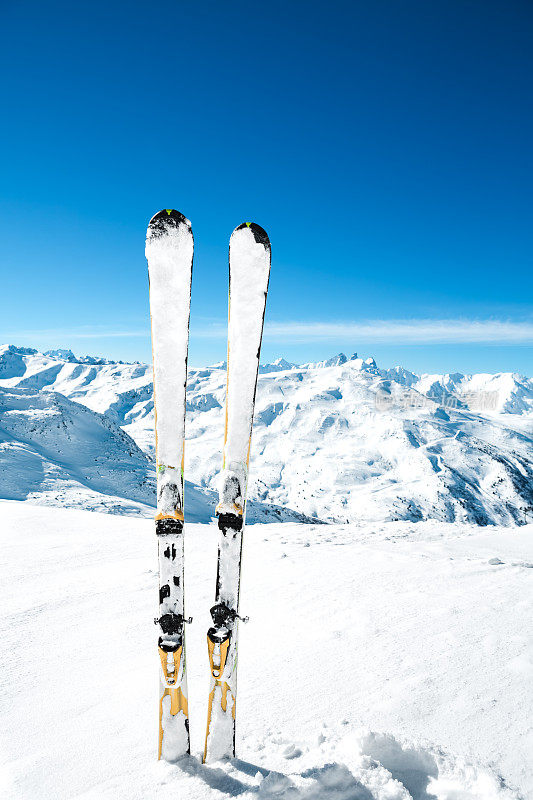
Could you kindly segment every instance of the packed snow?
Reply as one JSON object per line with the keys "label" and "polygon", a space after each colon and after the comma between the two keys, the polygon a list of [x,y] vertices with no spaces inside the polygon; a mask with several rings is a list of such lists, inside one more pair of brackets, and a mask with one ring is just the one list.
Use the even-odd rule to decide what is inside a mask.
{"label": "packed snow", "polygon": [[330,525],[280,524],[250,525],[245,533],[241,607],[251,621],[240,630],[237,759],[201,765],[209,680],[205,638],[215,583],[217,534],[215,525],[186,525],[186,614],[195,617],[187,636],[192,755],[173,765],[156,761],[158,720],[156,631],[151,622],[157,609],[157,548],[151,520],[44,507],[13,501],[1,501],[0,618],[0,710],[2,718],[0,793],[11,800],[106,800],[265,798],[289,800],[514,800],[533,796],[532,748],[533,608],[533,525],[509,528],[427,522],[392,522],[369,525]]}

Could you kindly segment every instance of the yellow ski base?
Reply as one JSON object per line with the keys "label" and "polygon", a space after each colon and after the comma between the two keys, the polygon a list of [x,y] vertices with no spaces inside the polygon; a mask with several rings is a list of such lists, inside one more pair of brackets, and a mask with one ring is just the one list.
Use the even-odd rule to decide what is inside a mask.
{"label": "yellow ski base", "polygon": [[184,522],[184,516],[183,511],[177,510],[171,514],[158,513],[155,517],[155,521],[166,519],[172,519]]}
{"label": "yellow ski base", "polygon": [[[233,503],[233,507],[232,510],[235,514],[239,516],[243,516],[244,512],[243,508],[239,504]],[[216,506],[215,511],[215,515],[218,515],[220,512],[222,507],[222,503],[220,503]]]}

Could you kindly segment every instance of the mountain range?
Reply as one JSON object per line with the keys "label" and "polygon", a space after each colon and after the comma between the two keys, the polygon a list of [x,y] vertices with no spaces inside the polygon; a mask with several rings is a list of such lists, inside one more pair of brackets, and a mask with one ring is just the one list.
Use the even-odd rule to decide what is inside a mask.
{"label": "mountain range", "polygon": [[[249,519],[366,523],[374,521],[431,519],[492,524],[521,524],[533,515],[533,379],[512,373],[484,374],[416,374],[404,368],[380,369],[374,359],[340,354],[328,360],[297,365],[280,359],[260,367],[255,417],[249,490]],[[150,514],[155,501],[152,375],[150,365],[118,362],[92,356],[77,357],[69,350],[46,351],[7,345],[0,347],[0,497],[105,510],[116,513]],[[206,521],[214,512],[224,425],[225,363],[189,370],[187,390],[186,507],[192,521]]]}

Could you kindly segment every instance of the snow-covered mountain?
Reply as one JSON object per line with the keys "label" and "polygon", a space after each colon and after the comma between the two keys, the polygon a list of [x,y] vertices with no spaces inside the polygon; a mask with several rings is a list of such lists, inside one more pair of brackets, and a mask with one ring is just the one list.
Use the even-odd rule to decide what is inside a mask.
{"label": "snow-covered mountain", "polygon": [[147,467],[147,458],[127,433],[106,417],[95,413],[55,392],[43,392],[27,388],[1,388],[0,393],[0,485],[3,498],[71,506],[81,506],[95,510],[108,509],[117,513],[132,512],[142,513],[145,507],[152,502],[155,491],[155,481]]}
{"label": "snow-covered mountain", "polygon": [[[524,522],[533,505],[533,380],[511,373],[464,375],[417,375],[401,367],[380,370],[373,359],[340,354],[326,361],[296,366],[281,359],[260,368],[249,495],[259,504],[274,504],[282,517],[290,511],[325,521],[419,520],[428,518],[506,524]],[[88,407],[106,425],[113,426],[113,442],[125,431],[138,447],[132,465],[141,457],[150,477],[154,467],[147,458],[153,456],[153,410],[151,368],[145,364],[112,362],[94,357],[77,358],[69,351],[53,351],[43,354],[30,348],[0,347],[0,388],[26,390],[38,406],[31,413],[43,415],[52,392],[76,402],[54,399],[56,409]],[[214,497],[221,456],[225,386],[225,364],[190,370],[188,382],[186,474],[209,505]],[[107,450],[110,461],[122,464],[109,472],[103,490],[94,478],[91,488],[107,492],[111,484],[120,487],[119,496],[142,502],[139,485],[153,497],[152,479],[114,458],[104,435],[99,446]],[[78,474],[89,458],[100,475],[97,452],[81,446],[63,457],[68,471]],[[32,417],[20,407],[16,430],[9,428],[10,450],[3,460],[14,458],[15,442],[26,444]],[[46,496],[47,482],[37,482],[31,492]],[[0,496],[11,497],[5,479],[0,472]],[[43,446],[40,430],[32,432],[32,447]],[[10,403],[19,402],[27,395],[10,392]],[[57,426],[48,434],[47,445],[63,428]]]}
{"label": "snow-covered mountain", "polygon": [[[110,417],[91,410],[57,392],[18,387],[0,389],[0,496],[5,499],[29,500],[33,503],[83,508],[120,514],[152,516],[155,503],[155,472],[153,458],[142,451],[130,436]],[[212,517],[217,498],[213,490],[196,486],[186,480],[187,517],[190,521],[207,522]],[[310,521],[308,516],[266,503],[251,501],[249,512],[251,521]]]}

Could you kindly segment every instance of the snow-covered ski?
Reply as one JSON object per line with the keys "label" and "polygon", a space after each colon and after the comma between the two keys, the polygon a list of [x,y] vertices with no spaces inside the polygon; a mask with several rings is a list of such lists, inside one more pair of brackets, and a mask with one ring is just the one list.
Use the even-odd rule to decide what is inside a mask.
{"label": "snow-covered ski", "polygon": [[237,649],[239,602],[240,574],[252,427],[260,351],[271,260],[270,242],[266,232],[254,223],[244,223],[235,229],[230,239],[229,256],[229,301],[227,379],[224,451],[219,500],[216,511],[218,517],[219,541],[215,605],[211,610],[213,624],[207,635],[210,670],[210,684],[204,762],[235,756],[235,733],[237,678]]}
{"label": "snow-covered ski", "polygon": [[159,757],[171,762],[190,752],[184,625],[186,621],[184,614],[184,491],[183,470],[188,342],[193,250],[193,236],[190,223],[180,212],[166,208],[154,216],[148,226],[146,240],[146,256],[148,261],[153,360],[157,483],[156,531],[158,544],[159,574],[159,615],[155,621],[158,626],[159,682]]}

